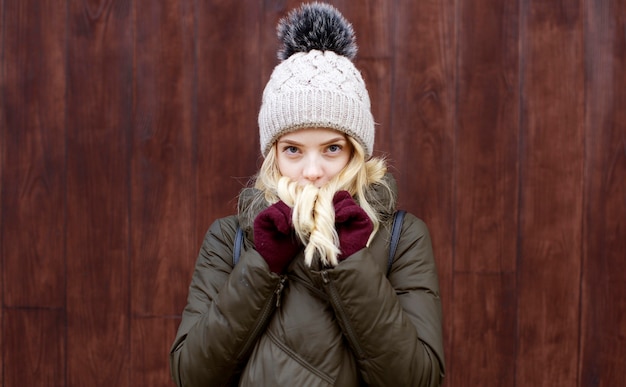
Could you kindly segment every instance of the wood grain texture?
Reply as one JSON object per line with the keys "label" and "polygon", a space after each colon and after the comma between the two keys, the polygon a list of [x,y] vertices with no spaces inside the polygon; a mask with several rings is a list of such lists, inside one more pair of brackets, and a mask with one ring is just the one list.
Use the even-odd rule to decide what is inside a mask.
{"label": "wood grain texture", "polygon": [[155,340],[157,338],[170,338],[174,337],[180,321],[179,319],[159,317],[149,317],[147,318],[139,317],[134,319],[131,332],[132,340],[131,344],[133,354],[130,378],[130,386],[170,387],[175,385],[170,376],[169,361],[168,354],[170,350],[171,342],[159,339]]}
{"label": "wood grain texture", "polygon": [[198,25],[197,48],[198,74],[198,94],[197,133],[198,161],[197,208],[198,246],[208,227],[216,218],[235,213],[238,193],[258,169],[259,151],[257,116],[261,100],[262,86],[260,76],[260,49],[259,30],[262,5],[258,2],[237,2],[223,1],[199,2],[196,17]]}
{"label": "wood grain texture", "polygon": [[606,2],[585,2],[586,31],[585,58],[587,65],[585,89],[586,93],[586,112],[585,128],[586,150],[585,155],[586,165],[583,251],[581,353],[579,365],[580,384],[584,386],[609,386],[626,377],[626,262],[624,258],[626,249],[626,148],[626,1],[613,0]]}
{"label": "wood grain texture", "polygon": [[463,2],[459,9],[458,60],[457,114],[455,171],[456,179],[456,197],[455,244],[456,254],[464,259],[455,260],[455,271],[511,273],[516,270],[517,254],[516,236],[518,221],[517,212],[518,196],[519,78],[519,19],[518,0],[484,0],[476,2]]}
{"label": "wood grain texture", "polygon": [[[4,53],[6,59],[2,65],[4,102],[3,107],[3,183],[2,210],[3,215],[2,242],[4,303],[8,306],[29,306],[62,307],[65,302],[64,250],[65,202],[64,192],[65,180],[65,50],[66,16],[63,10],[55,12],[55,5],[50,1],[9,2],[3,7]],[[31,286],[22,286],[28,282]]]}
{"label": "wood grain texture", "polygon": [[189,281],[191,265],[185,266],[180,263],[191,263],[198,249],[195,231],[196,180],[195,107],[195,79],[197,75],[194,60],[194,35],[194,10],[190,3],[139,1],[133,3],[133,21],[135,42],[133,136],[131,155],[131,216],[132,306],[133,316],[177,315],[182,311]]}
{"label": "wood grain texture", "polygon": [[11,387],[24,386],[66,386],[65,364],[66,360],[65,337],[65,315],[63,309],[5,309],[3,315],[3,323],[2,330],[3,342],[2,351],[4,360],[3,367],[4,371],[3,386]]}
{"label": "wood grain texture", "polygon": [[577,386],[578,334],[579,330],[582,222],[582,191],[584,144],[584,93],[579,92],[584,89],[582,18],[579,1],[538,2],[523,0],[522,5],[522,82],[522,138],[520,160],[522,193],[520,207],[518,295],[518,335],[516,384],[531,386]]}
{"label": "wood grain texture", "polygon": [[196,182],[196,159],[195,132],[197,64],[195,60],[195,25],[193,3],[185,3],[144,1],[133,3],[133,22],[135,33],[133,135],[131,158],[131,276],[130,379],[129,386],[173,386],[169,373],[168,353],[180,319],[147,316],[179,316],[184,307],[193,261],[197,252],[195,228]]}
{"label": "wood grain texture", "polygon": [[456,61],[454,48],[456,40],[454,32],[455,8],[454,1],[436,2],[396,2],[394,12],[394,45],[395,49],[392,82],[391,116],[393,129],[391,155],[397,166],[395,173],[398,185],[399,206],[413,213],[424,220],[429,228],[438,269],[444,317],[444,348],[448,373],[453,372],[455,365],[450,361],[452,350],[453,288],[453,211],[452,204],[454,188],[453,169],[455,142],[454,134]]}
{"label": "wood grain texture", "polygon": [[67,359],[68,386],[128,386],[130,350],[129,322],[130,316],[129,267],[129,152],[132,118],[132,87],[133,65],[132,14],[129,3],[108,1],[94,2],[77,2],[69,2],[68,73],[68,107],[67,192],[68,208],[67,231]]}
{"label": "wood grain texture", "polygon": [[453,277],[454,291],[453,310],[446,316],[452,319],[454,348],[447,355],[453,366],[449,386],[478,386],[490,381],[500,386],[514,386],[515,353],[516,341],[516,283],[518,182],[519,92],[519,49],[517,44],[519,23],[518,2],[485,0],[477,2],[462,2],[459,8],[457,44],[458,58],[456,113],[455,204],[454,273]]}
{"label": "wood grain texture", "polygon": [[393,173],[398,169],[403,169],[394,160],[392,151],[393,147],[393,132],[391,112],[392,82],[393,65],[391,60],[384,58],[378,59],[362,59],[357,61],[356,65],[363,77],[370,95],[371,109],[375,124],[375,139],[373,155],[387,159],[389,166],[389,172]]}
{"label": "wood grain texture", "polygon": [[356,40],[358,48],[357,61],[364,59],[388,59],[392,57],[394,53],[392,42],[393,38],[394,25],[393,21],[395,1],[389,0],[365,0],[357,2],[349,0],[328,1],[337,8],[352,25],[355,32]]}
{"label": "wood grain texture", "polygon": [[447,355],[455,366],[447,381],[447,386],[480,386],[484,385],[503,386],[514,386],[515,375],[516,317],[516,282],[515,273],[459,273],[455,274],[454,299],[455,306],[453,324],[453,340],[456,349]]}
{"label": "wood grain texture", "polygon": [[[4,91],[0,88],[0,244],[4,247],[4,238],[5,234],[4,229],[5,225],[4,218],[4,208],[5,200],[4,187],[6,183],[4,178],[6,146],[6,140],[8,135],[7,130],[7,121],[4,95]],[[5,73],[4,68],[5,64],[4,57],[4,51],[5,35],[4,28],[0,28],[0,83],[5,81]],[[5,277],[5,272],[4,268],[6,258],[4,248],[0,246],[0,274],[3,284],[6,282]],[[4,323],[5,319],[4,306],[4,286],[0,286],[0,299],[3,301],[0,307],[0,323]],[[4,380],[4,350],[0,350],[0,380]],[[0,0],[0,21],[5,25],[5,13],[4,0]],[[4,334],[0,334],[0,348],[5,348],[4,341]]]}

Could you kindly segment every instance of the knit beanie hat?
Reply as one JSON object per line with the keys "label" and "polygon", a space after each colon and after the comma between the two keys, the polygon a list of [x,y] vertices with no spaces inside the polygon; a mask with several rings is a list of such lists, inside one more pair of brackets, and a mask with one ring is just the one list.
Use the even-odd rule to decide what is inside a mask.
{"label": "knit beanie hat", "polygon": [[375,134],[374,123],[370,108],[370,100],[363,78],[352,62],[357,50],[353,28],[337,9],[328,4],[318,3],[310,3],[292,11],[279,22],[277,29],[278,37],[282,44],[277,57],[282,61],[274,69],[263,93],[262,102],[258,118],[261,152],[265,158],[277,139],[284,134],[301,128],[318,127],[338,130],[356,139],[363,146],[367,159],[372,155]]}

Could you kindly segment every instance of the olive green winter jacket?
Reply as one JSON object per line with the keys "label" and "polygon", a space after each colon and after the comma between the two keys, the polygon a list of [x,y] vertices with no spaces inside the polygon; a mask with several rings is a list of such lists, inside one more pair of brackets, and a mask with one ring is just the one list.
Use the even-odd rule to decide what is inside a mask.
{"label": "olive green winter jacket", "polygon": [[[444,373],[441,312],[437,274],[427,226],[413,215],[407,213],[391,270],[387,276],[387,266],[391,221],[385,222],[369,246],[355,253],[333,268],[306,268],[302,253],[295,258],[282,276],[270,272],[265,261],[254,248],[251,222],[242,217],[232,216],[217,220],[206,233],[196,265],[189,291],[188,301],[170,356],[172,377],[178,386],[192,387],[205,386],[440,386]],[[239,222],[245,231],[246,241],[239,262],[233,266],[233,249],[236,229]]]}

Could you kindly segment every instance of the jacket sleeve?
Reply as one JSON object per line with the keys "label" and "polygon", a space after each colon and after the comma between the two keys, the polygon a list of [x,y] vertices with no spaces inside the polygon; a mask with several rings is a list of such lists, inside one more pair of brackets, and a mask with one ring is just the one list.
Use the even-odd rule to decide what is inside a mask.
{"label": "jacket sleeve", "polygon": [[275,308],[275,298],[277,290],[282,284],[282,279],[269,271],[266,263],[254,249],[242,252],[241,259],[233,269],[232,255],[236,223],[218,220],[209,229],[204,239],[196,264],[189,290],[187,304],[184,310],[176,338],[170,353],[170,365],[172,377],[178,386],[192,387],[197,386],[221,386],[230,384],[244,365],[250,348]]}
{"label": "jacket sleeve", "polygon": [[[440,386],[444,375],[444,363],[442,337],[442,316],[437,273],[428,230],[423,221],[408,213],[405,218],[395,260],[388,278],[380,263],[386,260],[376,259],[372,254],[384,254],[388,251],[371,247],[360,250],[334,268],[322,272],[322,281],[328,294],[340,325],[355,355],[363,379],[371,386],[409,385],[414,386]],[[379,233],[378,238],[389,238],[384,233]],[[379,241],[383,245],[388,245],[388,241]]]}

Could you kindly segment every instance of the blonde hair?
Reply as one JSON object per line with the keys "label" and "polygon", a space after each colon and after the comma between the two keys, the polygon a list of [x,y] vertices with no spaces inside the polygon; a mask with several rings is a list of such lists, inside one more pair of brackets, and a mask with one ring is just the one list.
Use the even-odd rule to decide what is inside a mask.
{"label": "blonde hair", "polygon": [[391,189],[383,179],[387,170],[385,159],[373,157],[366,161],[364,150],[360,143],[350,136],[346,136],[353,148],[352,154],[348,163],[341,172],[321,188],[317,188],[313,184],[301,185],[281,175],[276,162],[276,145],[269,151],[260,169],[255,182],[255,187],[263,192],[266,200],[271,204],[281,200],[293,208],[292,222],[297,235],[305,246],[305,263],[310,267],[316,254],[323,264],[334,266],[338,264],[337,258],[340,253],[338,236],[334,224],[335,217],[334,208],[332,201],[335,193],[342,190],[346,190],[353,196],[369,217],[373,224],[373,231],[368,241],[368,245],[380,226],[380,221],[378,213],[367,199],[367,190],[375,183],[381,184],[389,190]]}

